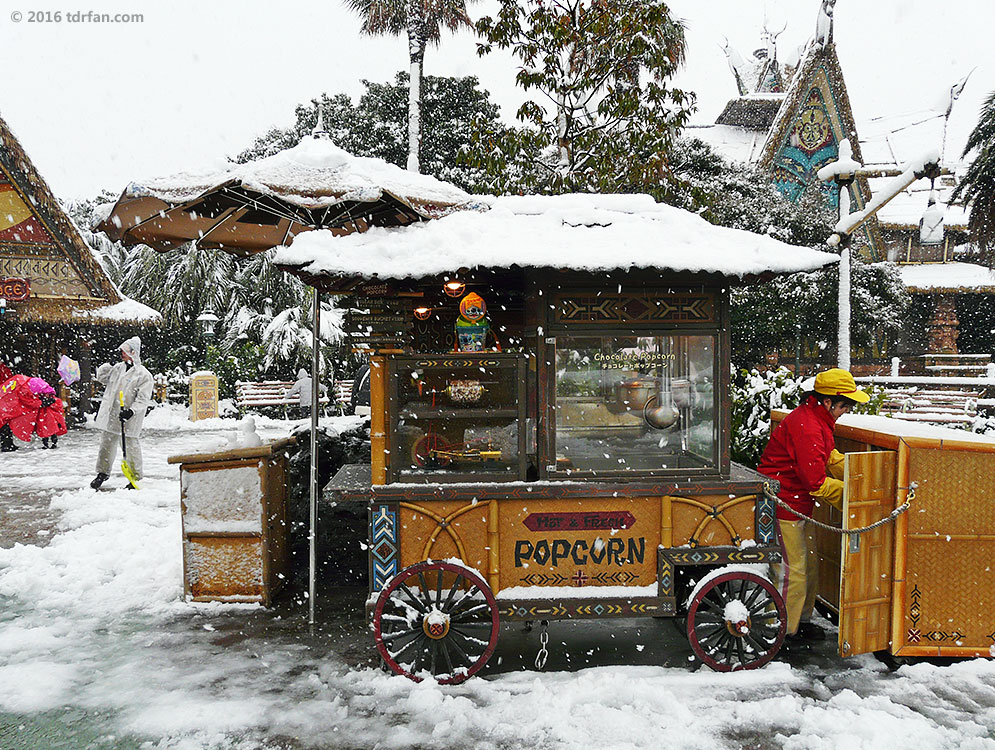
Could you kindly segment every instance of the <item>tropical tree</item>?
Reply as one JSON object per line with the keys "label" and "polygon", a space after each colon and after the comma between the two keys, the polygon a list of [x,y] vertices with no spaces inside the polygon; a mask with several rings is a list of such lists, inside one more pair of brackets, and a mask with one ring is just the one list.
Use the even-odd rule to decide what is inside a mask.
{"label": "tropical tree", "polygon": [[953,201],[963,198],[963,202],[970,205],[969,231],[981,249],[987,263],[991,267],[995,267],[995,90],[984,101],[977,124],[970,134],[963,153],[965,157],[973,151],[978,151],[964,177],[957,186],[953,195]]}
{"label": "tropical tree", "polygon": [[495,48],[508,49],[522,62],[515,80],[524,90],[538,95],[523,104],[516,115],[527,127],[498,133],[481,133],[471,151],[492,175],[506,175],[525,181],[505,189],[549,193],[580,191],[613,192],[649,192],[663,198],[671,180],[668,156],[674,140],[692,112],[694,95],[667,84],[685,57],[684,27],[659,0],[501,0],[498,15],[479,19],[475,28],[485,41],[477,49],[482,56]]}
{"label": "tropical tree", "polygon": [[471,25],[466,9],[466,0],[345,0],[346,4],[363,18],[362,32],[371,35],[407,35],[409,56],[408,115],[408,137],[407,170],[420,172],[419,159],[421,100],[421,88],[425,50],[429,43],[438,44],[441,38],[441,28],[445,27],[454,32]]}

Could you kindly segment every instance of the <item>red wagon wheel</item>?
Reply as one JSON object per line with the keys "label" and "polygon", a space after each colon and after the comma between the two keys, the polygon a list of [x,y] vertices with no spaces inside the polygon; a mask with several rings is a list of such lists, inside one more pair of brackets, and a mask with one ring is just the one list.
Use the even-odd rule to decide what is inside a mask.
{"label": "red wagon wheel", "polygon": [[489,587],[476,572],[458,563],[427,561],[408,567],[391,579],[378,598],[373,615],[374,634],[376,646],[383,660],[392,671],[418,682],[430,673],[440,684],[454,684],[464,681],[483,667],[495,649],[499,625],[498,607]]}
{"label": "red wagon wheel", "polygon": [[417,467],[434,466],[445,466],[452,462],[449,457],[432,456],[432,451],[444,451],[453,449],[454,445],[437,433],[430,432],[417,439],[412,447],[412,458]]}
{"label": "red wagon wheel", "polygon": [[784,603],[776,588],[765,577],[746,571],[730,571],[706,580],[699,584],[692,595],[687,616],[687,633],[692,650],[699,659],[714,670],[724,672],[758,668],[768,663],[778,652],[786,635],[787,618]]}

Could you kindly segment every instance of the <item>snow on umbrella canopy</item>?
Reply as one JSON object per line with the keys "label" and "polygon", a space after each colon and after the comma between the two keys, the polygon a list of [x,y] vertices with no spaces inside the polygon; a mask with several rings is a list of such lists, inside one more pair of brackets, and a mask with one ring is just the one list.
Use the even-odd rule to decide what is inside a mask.
{"label": "snow on umbrella canopy", "polygon": [[334,233],[347,234],[374,226],[395,227],[442,216],[457,210],[476,207],[472,197],[457,187],[428,176],[410,172],[378,159],[354,156],[335,145],[325,132],[317,132],[294,147],[265,158],[212,170],[189,172],[130,184],[96,229],[127,245],[147,244],[162,252],[194,240],[198,246],[249,254],[289,243],[296,234],[316,228],[330,229]]}

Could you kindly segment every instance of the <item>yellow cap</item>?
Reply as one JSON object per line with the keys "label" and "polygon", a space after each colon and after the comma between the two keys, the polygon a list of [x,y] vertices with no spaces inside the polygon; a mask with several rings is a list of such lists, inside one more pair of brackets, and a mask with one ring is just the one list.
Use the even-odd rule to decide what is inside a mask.
{"label": "yellow cap", "polygon": [[851,373],[842,369],[834,368],[818,373],[815,379],[814,391],[818,394],[832,396],[842,396],[858,403],[866,403],[869,399],[869,395],[865,392],[858,389]]}

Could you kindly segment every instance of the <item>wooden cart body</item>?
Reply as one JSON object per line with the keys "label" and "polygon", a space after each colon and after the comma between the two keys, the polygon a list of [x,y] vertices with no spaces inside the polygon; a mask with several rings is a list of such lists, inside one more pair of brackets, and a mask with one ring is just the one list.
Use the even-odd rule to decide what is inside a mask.
{"label": "wooden cart body", "polygon": [[[839,652],[843,657],[882,650],[901,657],[970,657],[995,655],[995,440],[943,428],[924,429],[895,419],[863,416],[842,418],[835,428],[837,448],[846,453],[844,513],[823,509],[824,519],[855,529],[886,516],[907,498],[909,487],[916,487],[911,508],[894,522],[860,535],[858,542],[821,530],[818,535],[820,562],[820,600],[839,615]],[[776,412],[773,419],[779,421],[786,413]]]}
{"label": "wooden cart body", "polygon": [[481,573],[498,599],[502,619],[524,620],[675,615],[684,603],[678,600],[677,571],[681,568],[778,561],[773,503],[762,496],[763,477],[735,464],[729,481],[612,484],[585,482],[370,486],[368,467],[350,466],[338,475],[326,491],[326,499],[338,502],[368,502],[370,522],[370,606],[382,588],[402,569],[425,560],[457,560]]}

